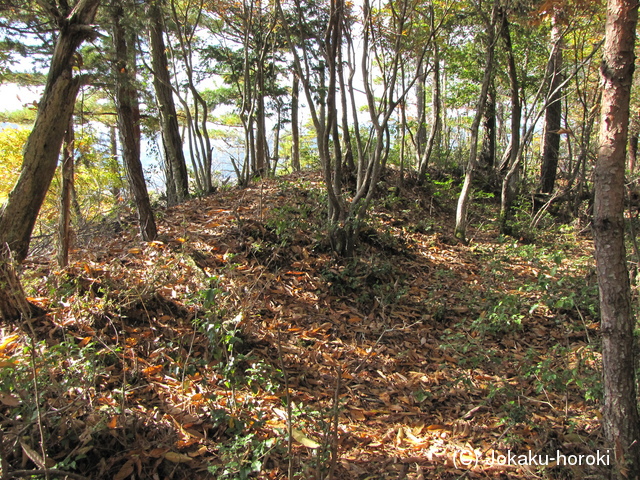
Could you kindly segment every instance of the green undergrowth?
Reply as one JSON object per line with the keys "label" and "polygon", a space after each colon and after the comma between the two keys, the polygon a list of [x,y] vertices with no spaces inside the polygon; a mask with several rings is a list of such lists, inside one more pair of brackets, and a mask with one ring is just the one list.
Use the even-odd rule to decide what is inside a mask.
{"label": "green undergrowth", "polygon": [[[454,179],[437,177],[396,194],[394,178],[388,181],[362,230],[354,258],[336,258],[327,242],[323,191],[316,182],[275,180],[268,209],[247,218],[235,217],[207,244],[171,239],[165,243],[122,245],[117,255],[80,262],[63,271],[38,266],[24,273],[25,287],[50,313],[30,326],[4,327],[0,350],[0,419],[4,431],[0,454],[8,465],[38,468],[38,457],[24,451],[47,452],[41,464],[97,478],[153,477],[242,479],[265,478],[276,470],[280,478],[326,478],[334,452],[365,451],[369,441],[387,445],[402,441],[398,433],[375,439],[346,431],[359,425],[372,429],[379,411],[395,415],[408,405],[415,416],[435,425],[450,424],[476,406],[484,415],[478,429],[504,428],[496,447],[517,448],[560,427],[564,434],[582,435],[593,420],[581,417],[597,409],[602,397],[597,289],[593,260],[583,239],[567,228],[536,232],[534,244],[498,234],[486,223],[476,225],[474,241],[467,247],[450,242],[446,231],[457,187]],[[382,379],[403,379],[408,393],[398,389],[385,404]],[[337,381],[338,367],[356,353],[363,356]],[[182,218],[180,231],[205,229]],[[478,198],[487,211],[495,207],[495,198]],[[409,382],[410,374],[433,376],[434,380]],[[464,399],[453,419],[446,408]],[[323,383],[312,376],[326,366]],[[539,470],[539,478],[554,478],[551,472]],[[297,440],[287,439],[290,422]],[[308,348],[309,358],[298,354],[300,347]],[[395,367],[409,371],[396,377]],[[194,261],[194,249],[204,260]],[[596,447],[597,438],[584,443]],[[172,220],[170,211],[162,221]]]}

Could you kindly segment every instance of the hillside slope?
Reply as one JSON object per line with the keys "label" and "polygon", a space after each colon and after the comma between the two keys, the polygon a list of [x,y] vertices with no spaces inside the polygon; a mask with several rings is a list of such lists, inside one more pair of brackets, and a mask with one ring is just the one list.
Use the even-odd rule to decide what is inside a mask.
{"label": "hillside slope", "polygon": [[[564,229],[530,244],[496,236],[491,220],[476,222],[470,247],[451,242],[453,189],[447,182],[408,187],[396,197],[392,172],[380,186],[369,224],[364,227],[355,259],[335,259],[322,232],[324,192],[319,175],[307,172],[195,199],[159,214],[160,242],[141,243],[131,225],[104,228],[90,243],[74,252],[74,264],[59,272],[45,258],[33,259],[24,272],[25,287],[49,313],[27,325],[2,325],[0,344],[2,467],[5,471],[41,470],[46,466],[76,474],[73,478],[368,479],[538,478],[601,478],[604,469],[586,464],[589,455],[597,455],[601,441],[598,413],[600,390],[596,288],[589,242]],[[504,465],[517,455],[556,456],[557,451],[570,458],[583,458],[582,465]],[[490,220],[494,205],[484,199],[472,207]]]}

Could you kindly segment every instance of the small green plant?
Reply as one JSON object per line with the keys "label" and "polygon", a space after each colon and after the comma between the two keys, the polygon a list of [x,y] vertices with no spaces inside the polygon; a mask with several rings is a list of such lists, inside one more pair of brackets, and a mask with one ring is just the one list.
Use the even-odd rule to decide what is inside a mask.
{"label": "small green plant", "polygon": [[503,407],[503,411],[507,414],[503,418],[503,422],[508,425],[514,425],[525,422],[528,417],[528,413],[526,408],[516,400],[509,400]]}
{"label": "small green plant", "polygon": [[514,330],[520,330],[522,327],[522,321],[525,316],[521,313],[522,305],[521,299],[519,295],[510,293],[500,295],[492,306],[480,315],[477,319],[472,322],[472,327],[480,332],[497,333],[507,333]]}
{"label": "small green plant", "polygon": [[245,480],[260,472],[263,468],[263,464],[269,453],[276,446],[277,442],[277,438],[262,438],[254,433],[248,433],[235,436],[233,440],[219,445],[218,452],[221,465],[210,465],[207,470],[219,480]]}
{"label": "small green plant", "polygon": [[[554,346],[544,358],[534,364],[524,373],[533,379],[537,392],[549,391],[548,392],[564,393],[571,388],[577,388],[587,401],[599,401],[602,397],[601,368],[595,352],[591,348],[582,347],[575,349],[559,346]],[[528,355],[532,360],[532,353]]]}

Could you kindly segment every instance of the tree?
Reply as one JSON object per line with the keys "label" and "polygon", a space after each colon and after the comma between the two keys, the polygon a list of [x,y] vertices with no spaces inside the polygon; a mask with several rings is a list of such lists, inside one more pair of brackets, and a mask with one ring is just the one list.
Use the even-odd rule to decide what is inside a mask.
{"label": "tree", "polygon": [[58,224],[57,247],[57,261],[60,268],[65,268],[68,264],[70,244],[71,244],[71,232],[70,227],[71,213],[72,193],[74,189],[75,139],[74,125],[72,116],[65,136],[64,145],[64,151],[62,165],[62,180],[60,188],[60,215]]}
{"label": "tree", "polygon": [[294,74],[293,79],[291,101],[291,133],[292,137],[291,160],[291,166],[294,171],[300,171],[301,167],[300,160],[300,137],[298,121],[299,122],[299,78]]}
{"label": "tree", "polygon": [[547,68],[550,97],[545,113],[545,119],[542,160],[539,191],[544,194],[552,193],[555,185],[559,154],[561,121],[562,119],[562,90],[561,86],[563,79],[562,71],[563,57],[563,34],[561,29],[563,17],[562,7],[556,4],[552,7],[551,26],[551,39],[552,51]]}
{"label": "tree", "polygon": [[[194,58],[197,54],[195,48],[197,40],[196,33],[203,28],[204,10],[205,2],[201,0],[197,2],[179,2],[170,0],[170,7],[173,26],[172,32],[177,40],[177,47],[170,49],[174,60],[174,73],[178,79],[183,78],[185,93],[184,98],[178,97],[182,103],[186,119],[190,150],[196,181],[202,193],[209,194],[213,192],[212,175],[213,151],[207,125],[209,120],[209,106],[196,85],[203,77],[198,78]],[[187,100],[190,95],[193,99],[192,105]],[[175,64],[177,58],[180,58],[180,65]]]}
{"label": "tree", "polygon": [[634,51],[638,9],[637,0],[608,0],[604,55],[601,71],[603,86],[600,132],[600,144],[595,171],[595,200],[593,226],[596,264],[600,296],[604,394],[603,425],[607,439],[616,457],[614,477],[618,479],[640,479],[640,423],[638,411],[635,372],[634,333],[635,321],[631,307],[631,294],[624,239],[624,179],[629,118],[630,95],[635,58]]}
{"label": "tree", "polygon": [[500,12],[501,20],[501,35],[503,39],[507,56],[508,70],[511,98],[511,118],[510,141],[501,164],[505,166],[506,174],[504,175],[501,192],[501,208],[499,221],[501,233],[507,233],[507,220],[515,192],[515,180],[520,167],[519,156],[521,139],[520,135],[522,111],[519,91],[520,87],[517,73],[515,56],[514,55],[507,13],[503,8]]}
{"label": "tree", "polygon": [[471,145],[465,178],[461,192],[459,196],[456,213],[456,223],[454,235],[462,242],[466,242],[467,215],[469,199],[470,199],[472,183],[477,165],[477,149],[479,129],[485,107],[492,76],[493,74],[496,33],[496,29],[499,17],[499,1],[495,0],[492,10],[491,19],[486,19],[487,35],[487,43],[485,59],[485,67],[480,94],[473,123],[471,127]]}
{"label": "tree", "polygon": [[0,214],[0,244],[7,243],[20,263],[27,257],[32,232],[41,206],[55,172],[63,139],[73,112],[75,101],[79,88],[86,79],[83,75],[73,75],[73,67],[77,66],[76,50],[86,40],[95,38],[97,34],[92,25],[101,0],[79,0],[73,7],[62,1],[57,8],[50,2],[47,12],[52,22],[58,26],[58,37],[56,41],[43,95],[38,107],[38,111],[33,129],[25,147],[23,163],[20,176]]}
{"label": "tree", "polygon": [[158,0],[149,3],[148,11],[150,22],[149,32],[153,72],[153,80],[160,117],[160,122],[162,130],[162,139],[165,155],[165,161],[167,197],[167,202],[169,206],[181,203],[188,197],[188,186],[187,169],[182,146],[182,142],[174,100],[164,38],[164,26],[161,7]]}
{"label": "tree", "polygon": [[437,138],[440,133],[442,127],[441,114],[441,107],[442,103],[441,94],[441,66],[440,51],[437,38],[435,38],[437,30],[435,19],[435,14],[432,2],[429,7],[430,34],[433,41],[433,80],[432,103],[432,123],[428,138],[426,141],[426,148],[421,146],[426,135],[424,124],[425,113],[424,112],[424,85],[420,85],[422,78],[418,77],[418,86],[417,93],[419,128],[417,135],[416,141],[418,148],[419,174],[421,178],[424,178],[428,165],[433,153]]}
{"label": "tree", "polygon": [[113,41],[115,50],[114,72],[116,79],[115,94],[119,129],[124,161],[126,168],[131,190],[133,194],[138,213],[140,231],[143,239],[150,242],[158,236],[154,217],[150,202],[140,158],[140,112],[137,88],[135,84],[136,72],[134,39],[135,35],[131,30],[127,31],[123,23],[125,13],[124,6],[120,0],[112,0]]}

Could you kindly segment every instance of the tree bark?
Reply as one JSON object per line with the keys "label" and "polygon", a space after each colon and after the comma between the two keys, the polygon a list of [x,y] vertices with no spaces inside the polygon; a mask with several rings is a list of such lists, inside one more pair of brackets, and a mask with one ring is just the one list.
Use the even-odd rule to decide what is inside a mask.
{"label": "tree bark", "polygon": [[75,146],[75,141],[73,119],[73,115],[69,123],[65,137],[64,144],[64,154],[62,168],[62,182],[60,196],[60,214],[58,226],[58,230],[57,261],[60,268],[64,268],[68,265],[68,261],[70,245],[70,228],[71,206],[72,194],[74,186],[74,166],[75,160],[74,156]]}
{"label": "tree bark", "polygon": [[615,454],[614,479],[636,479],[640,477],[640,430],[636,390],[634,340],[635,319],[632,311],[629,273],[627,269],[624,236],[624,179],[629,118],[630,95],[635,57],[634,52],[635,36],[638,14],[637,0],[608,0],[604,55],[601,71],[603,90],[601,113],[600,144],[595,170],[594,240],[600,298],[604,394],[603,425],[609,446]]}
{"label": "tree bark", "polygon": [[503,179],[501,191],[501,207],[499,221],[501,234],[509,233],[507,222],[516,192],[517,179],[520,168],[521,154],[520,156],[521,141],[520,134],[522,111],[521,103],[519,93],[520,88],[517,76],[517,72],[516,63],[511,39],[508,16],[506,10],[501,10],[502,24],[501,32],[508,58],[508,67],[510,87],[511,105],[511,127],[509,147],[505,153],[505,157],[500,163],[507,165],[507,171]]}
{"label": "tree bark", "polygon": [[96,33],[91,26],[101,0],[80,0],[67,17],[54,18],[56,24],[61,26],[54,50],[44,92],[40,102],[34,126],[25,146],[23,163],[20,176],[5,205],[0,214],[0,243],[7,243],[19,263],[27,257],[32,232],[40,209],[54,175],[65,132],[72,114],[76,97],[83,78],[79,76],[74,77],[72,69],[75,63],[75,51],[86,40],[94,37]]}
{"label": "tree bark", "polygon": [[487,101],[482,121],[483,127],[483,140],[478,162],[480,167],[487,175],[491,175],[495,163],[496,143],[496,117],[495,90],[492,86],[488,92]]}
{"label": "tree bark", "polygon": [[266,134],[266,124],[265,117],[266,115],[264,98],[265,94],[265,79],[263,59],[261,55],[257,63],[256,80],[257,87],[256,96],[256,150],[256,164],[253,174],[261,177],[268,173],[269,169],[268,154],[269,156]]}
{"label": "tree bark", "polygon": [[182,202],[188,198],[188,179],[187,170],[172,89],[164,39],[164,26],[160,6],[156,0],[150,3],[148,11],[150,22],[149,35],[151,48],[153,73],[153,80],[160,117],[160,121],[162,129],[162,136],[167,166],[167,196],[169,206]]}
{"label": "tree bark", "polygon": [[558,7],[554,7],[552,20],[551,41],[554,50],[547,67],[547,74],[549,78],[549,103],[546,109],[541,170],[539,192],[544,193],[552,193],[555,185],[559,155],[560,139],[559,131],[561,127],[562,111],[562,92],[561,85],[563,81],[562,71],[563,56],[562,33],[560,27],[561,14]]}
{"label": "tree bark", "polygon": [[137,207],[140,231],[143,239],[150,242],[156,238],[157,234],[155,221],[149,198],[140,157],[140,114],[137,90],[135,83],[135,56],[133,44],[127,38],[127,33],[122,22],[124,15],[124,9],[120,0],[112,0],[113,39],[115,50],[116,101],[118,120],[118,124],[123,152],[123,157],[127,172],[131,190]]}
{"label": "tree bark", "polygon": [[2,244],[0,247],[0,321],[7,321],[31,318],[36,315],[44,313],[40,308],[28,302],[17,274],[14,261],[11,257],[11,252],[7,244]]}
{"label": "tree bark", "polygon": [[422,160],[427,141],[426,114],[426,86],[427,74],[424,70],[424,64],[420,63],[419,67],[416,74],[417,78],[416,85],[416,99],[417,117],[418,125],[415,137],[415,145],[418,163],[418,169],[421,171]]}
{"label": "tree bark", "polygon": [[295,72],[293,76],[292,95],[291,115],[292,141],[291,163],[294,171],[300,171],[301,167],[300,162],[300,138],[298,121],[299,123],[299,80]]}
{"label": "tree bark", "polygon": [[[434,149],[442,128],[441,111],[442,100],[441,83],[440,53],[437,41],[433,41],[433,80],[432,103],[432,120],[431,127],[424,151],[420,159],[419,171],[419,175],[422,180],[425,177],[428,165],[433,154]],[[435,15],[433,5],[430,3],[430,21],[431,29],[435,31]]]}

